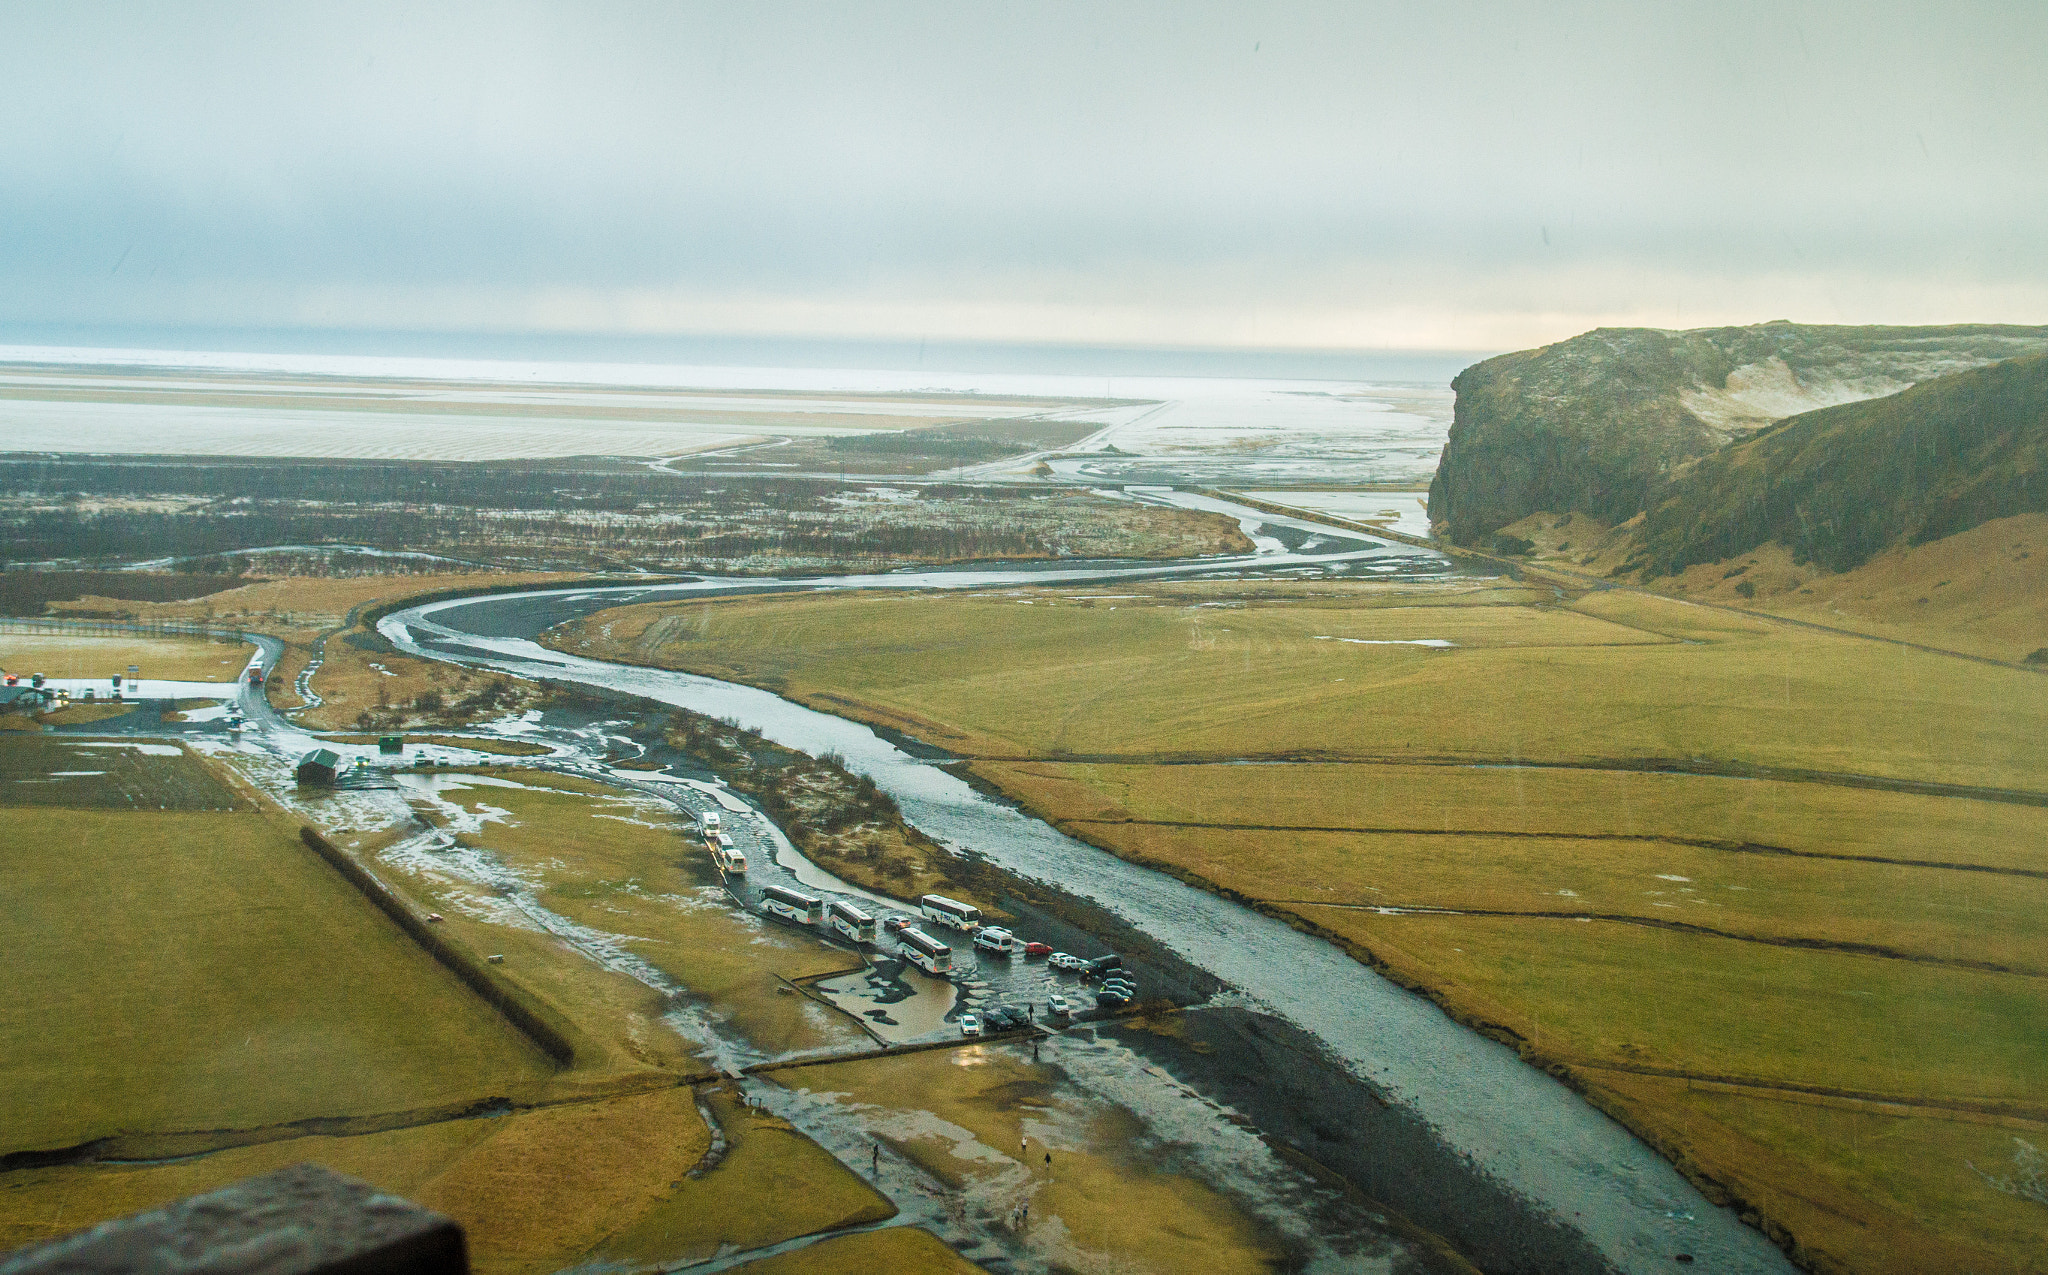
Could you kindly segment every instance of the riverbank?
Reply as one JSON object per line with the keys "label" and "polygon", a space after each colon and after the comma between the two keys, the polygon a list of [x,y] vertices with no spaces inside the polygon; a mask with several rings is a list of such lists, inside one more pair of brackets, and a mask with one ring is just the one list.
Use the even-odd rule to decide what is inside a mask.
{"label": "riverbank", "polygon": [[[1440,606],[1413,590],[1259,598],[1194,584],[1113,599],[1070,590],[936,598],[818,596],[734,601],[700,610],[697,636],[653,657],[877,722],[967,757],[980,778],[1076,837],[1257,906],[1368,960],[1568,1081],[1687,1170],[1710,1194],[1737,1201],[1815,1270],[1969,1268],[2027,1252],[2027,1207],[1970,1167],[2010,1163],[2015,1139],[2039,1144],[2039,1040],[2001,1006],[2041,999],[2025,921],[2041,901],[2028,808],[1887,787],[1928,780],[1978,789],[2027,786],[2035,678],[1831,636],[1787,633],[1682,605],[1610,596]],[[1803,783],[1602,767],[1631,753],[1795,771]],[[1894,693],[1901,684],[1950,709],[1937,726]],[[1370,646],[1420,636],[1456,642],[1450,653]],[[1885,1045],[1902,1029],[1921,1043],[1909,1061]],[[1867,771],[1872,784],[1844,789],[1828,775]],[[1258,752],[1291,764],[1231,765]],[[1884,1129],[1874,1152],[1856,1128]]]}
{"label": "riverbank", "polygon": [[[1420,1119],[1463,1165],[1548,1208],[1597,1245],[1600,1265],[1652,1270],[1682,1251],[1731,1269],[1780,1270],[1782,1258],[1705,1200],[1669,1167],[1565,1089],[1492,1044],[1448,1022],[1437,1009],[1372,977],[1338,950],[1249,910],[1197,893],[1166,877],[1136,872],[1003,805],[989,803],[948,773],[885,744],[867,729],[731,683],[550,654],[520,638],[469,635],[529,633],[603,609],[607,596],[583,594],[572,600],[543,596],[442,604],[388,617],[381,629],[402,646],[524,675],[603,686],[743,722],[782,744],[817,753],[837,752],[899,800],[911,822],[952,845],[975,847],[1012,874],[1108,902],[1147,934],[1312,1033],[1319,1047],[1354,1077],[1371,1077],[1394,1107]],[[888,577],[891,588],[1035,583],[1023,574]],[[1358,556],[1345,544],[1329,559],[1279,553],[1272,565],[1286,570],[1299,560],[1347,565]],[[1148,569],[1123,569],[1125,586],[1161,584]],[[1276,595],[1290,586],[1268,579],[1247,581],[1245,588]],[[701,594],[721,587],[708,582],[661,592]],[[1342,592],[1335,581],[1294,586]],[[1444,586],[1416,586],[1409,593],[1445,592]],[[1633,1187],[1617,1194],[1622,1171]]]}

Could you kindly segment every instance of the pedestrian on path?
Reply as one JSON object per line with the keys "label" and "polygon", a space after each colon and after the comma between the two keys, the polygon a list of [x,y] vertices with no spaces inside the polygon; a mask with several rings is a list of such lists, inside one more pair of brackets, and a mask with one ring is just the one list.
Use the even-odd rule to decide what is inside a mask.
{"label": "pedestrian on path", "polygon": [[879,1178],[879,1144],[877,1143],[871,1148],[872,1154],[872,1171],[874,1177]]}

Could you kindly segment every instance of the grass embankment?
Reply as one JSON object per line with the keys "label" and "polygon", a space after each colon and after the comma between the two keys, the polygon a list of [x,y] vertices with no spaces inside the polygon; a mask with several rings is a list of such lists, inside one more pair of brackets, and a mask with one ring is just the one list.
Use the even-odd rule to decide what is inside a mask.
{"label": "grass embankment", "polygon": [[25,676],[36,672],[48,677],[106,679],[118,674],[126,680],[129,665],[139,666],[144,684],[155,681],[209,681],[233,684],[254,653],[252,645],[236,642],[158,638],[140,634],[129,636],[22,634],[0,634],[0,668]]}
{"label": "grass embankment", "polygon": [[964,1207],[1000,1226],[1016,1204],[1029,1203],[1029,1218],[1017,1239],[1051,1269],[1151,1269],[1172,1271],[1267,1272],[1282,1264],[1282,1245],[1227,1198],[1188,1177],[1162,1172],[1130,1111],[1081,1097],[1061,1083],[1057,1067],[1029,1062],[1013,1051],[992,1047],[970,1047],[773,1072],[776,1082],[890,1113],[871,1117],[892,1149],[964,1198]]}
{"label": "grass embankment", "polygon": [[[2040,1269],[2041,1204],[2012,1192],[2026,1145],[2048,1146],[2048,964],[2033,937],[2048,881],[2040,840],[2048,683],[2036,675],[1634,595],[1268,584],[1141,586],[1084,600],[1047,591],[959,596],[814,595],[697,605],[650,650],[633,639],[664,615],[658,606],[593,616],[567,646],[603,655],[603,626],[626,657],[748,681],[972,755],[977,773],[1080,836],[1228,890],[1328,935],[1571,1079],[1718,1193],[1742,1201],[1819,1270]],[[1911,780],[2019,792],[2011,802],[1882,788]],[[1340,640],[1450,639],[1449,652]]]}

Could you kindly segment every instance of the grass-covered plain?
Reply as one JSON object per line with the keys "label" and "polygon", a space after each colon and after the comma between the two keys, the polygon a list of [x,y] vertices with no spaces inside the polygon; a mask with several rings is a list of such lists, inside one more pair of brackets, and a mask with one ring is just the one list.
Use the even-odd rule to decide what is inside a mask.
{"label": "grass-covered plain", "polygon": [[250,1128],[320,1116],[349,1117],[430,1108],[533,1087],[554,1071],[544,1055],[299,842],[293,826],[260,814],[18,808],[10,811],[0,854],[8,884],[0,899],[0,940],[15,974],[13,992],[0,1007],[0,1120],[9,1152],[69,1147],[102,1138]]}
{"label": "grass-covered plain", "polygon": [[[565,1028],[575,1063],[561,1072],[301,844],[289,823],[260,816],[28,808],[8,814],[50,852],[32,856],[13,838],[0,854],[10,888],[0,903],[0,939],[27,958],[30,993],[0,1015],[0,1127],[19,1136],[0,1152],[71,1145],[116,1133],[123,1156],[187,1154],[166,1164],[71,1164],[0,1173],[0,1249],[32,1242],[311,1158],[446,1212],[465,1225],[476,1270],[516,1275],[556,1270],[598,1256],[646,1268],[889,1217],[888,1202],[801,1133],[702,1085],[708,1069],[667,1020],[671,999],[536,927],[495,893],[427,863],[412,871],[376,857],[393,836],[364,834],[347,843],[460,948],[504,957],[488,969]],[[861,1040],[810,999],[778,992],[779,978],[843,966],[844,952],[737,917],[702,895],[701,848],[647,801],[574,778],[509,771],[524,788],[448,788],[441,799],[503,813],[464,838],[542,883],[545,904],[599,929],[624,934],[698,1001],[768,1049]],[[319,1116],[378,1116],[402,1113],[346,1136],[306,1137],[272,1127],[252,1146],[217,1132]],[[698,1103],[714,1111],[731,1149],[713,1168],[701,1163],[713,1140]],[[481,1119],[461,1112],[492,1097],[512,1099],[511,1114]],[[146,759],[149,764],[192,768],[190,757]],[[42,736],[17,742],[42,751],[57,743]]]}
{"label": "grass-covered plain", "polygon": [[119,674],[125,678],[130,665],[138,667],[145,685],[154,680],[234,682],[255,651],[246,643],[192,639],[158,638],[140,634],[115,636],[27,634],[0,634],[0,669],[24,675],[39,673],[48,677],[106,679]]}
{"label": "grass-covered plain", "polygon": [[[2040,1206],[1999,1189],[2013,1152],[1998,1137],[2048,1146],[2048,964],[2037,939],[2048,880],[2041,805],[2048,681],[2034,674],[1637,595],[1511,586],[1423,588],[1260,583],[943,595],[800,595],[612,611],[556,635],[565,649],[734,677],[967,754],[980,775],[1078,836],[1235,892],[1328,935],[1578,1082],[1710,1186],[1761,1210],[1818,1269],[2048,1269],[2015,1223]],[[2015,791],[2015,801],[1843,785],[1835,775]],[[1456,642],[1450,651],[1368,644],[1423,638]],[[1828,1202],[1860,1195],[1881,1202],[1850,1210]],[[1724,774],[1644,772],[1671,765]]]}

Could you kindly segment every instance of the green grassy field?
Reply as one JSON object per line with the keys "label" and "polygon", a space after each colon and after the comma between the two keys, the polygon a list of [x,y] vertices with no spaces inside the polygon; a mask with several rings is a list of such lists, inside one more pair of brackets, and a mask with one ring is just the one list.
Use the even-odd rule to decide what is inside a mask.
{"label": "green grassy field", "polygon": [[[2048,678],[1638,595],[1571,595],[1511,585],[1385,588],[1267,583],[967,595],[804,595],[691,604],[691,621],[640,641],[670,611],[657,605],[596,615],[555,635],[559,646],[743,680],[957,750],[988,780],[1079,837],[1228,889],[1325,934],[1577,1082],[1707,1184],[1763,1211],[1818,1270],[2048,1270],[2019,1222],[2041,1206],[1999,1189],[2018,1139],[2048,1147],[2048,962],[2037,937],[2048,895],[2043,720]],[[2000,801],[1882,787],[1895,780],[2014,792]],[[1451,650],[1367,644],[1424,638],[1456,642]]]}
{"label": "green grassy field", "polygon": [[[701,1088],[707,1069],[667,1021],[669,998],[507,912],[499,895],[430,868],[414,873],[377,860],[378,840],[346,843],[459,946],[504,957],[488,969],[565,1023],[576,1065],[564,1073],[423,952],[296,837],[296,826],[267,816],[15,808],[1,854],[0,943],[31,956],[27,994],[0,1012],[0,1127],[17,1137],[0,1152],[63,1146],[118,1133],[124,1155],[198,1154],[156,1164],[88,1163],[0,1172],[0,1250],[39,1241],[304,1159],[317,1160],[448,1213],[466,1226],[474,1269],[494,1275],[539,1275],[594,1256],[643,1268],[888,1217],[890,1208],[861,1178],[789,1126]],[[478,839],[545,885],[544,902],[594,926],[625,934],[704,1005],[771,1049],[865,1040],[813,1001],[779,992],[779,977],[843,967],[847,954],[792,933],[762,928],[703,898],[702,850],[665,814],[630,794],[541,772],[506,771],[532,788],[451,789],[445,797],[507,812]],[[399,1126],[317,1138],[274,1127],[254,1146],[218,1132],[311,1117],[391,1114]],[[699,1098],[717,1113],[733,1152],[693,1177],[712,1141]],[[498,1119],[458,1114],[496,1095],[516,1106]],[[199,764],[184,756],[144,762],[172,774]]]}
{"label": "green grassy field", "polygon": [[125,674],[130,665],[136,666],[145,682],[164,680],[234,683],[255,652],[253,645],[237,642],[152,637],[144,634],[103,636],[68,634],[0,634],[0,669],[21,674],[39,673],[49,677],[106,679]]}
{"label": "green grassy field", "polygon": [[0,941],[18,978],[0,1011],[0,1124],[13,1151],[67,1147],[115,1135],[248,1128],[318,1116],[349,1117],[433,1107],[534,1085],[553,1073],[546,1057],[296,840],[295,828],[263,815],[16,808],[1,850],[8,886],[0,898]]}
{"label": "green grassy field", "polygon": [[98,808],[117,810],[211,811],[232,809],[239,799],[217,776],[188,753],[160,742],[112,739],[95,740],[19,734],[0,745],[0,806]]}

